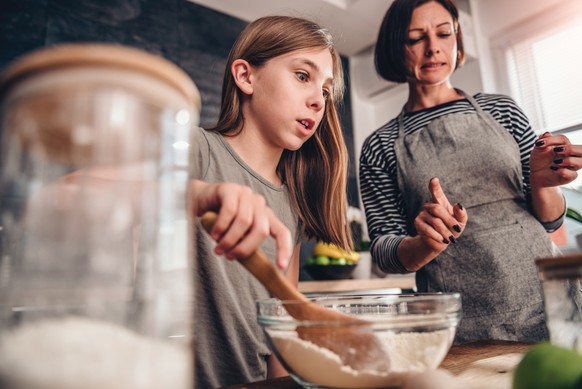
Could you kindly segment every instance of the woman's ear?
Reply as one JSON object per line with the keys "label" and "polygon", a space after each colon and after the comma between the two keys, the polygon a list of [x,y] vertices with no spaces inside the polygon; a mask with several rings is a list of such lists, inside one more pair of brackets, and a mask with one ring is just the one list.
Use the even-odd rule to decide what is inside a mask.
{"label": "woman's ear", "polygon": [[231,71],[234,81],[240,90],[245,94],[250,95],[253,93],[252,72],[252,67],[246,60],[238,59],[232,62]]}

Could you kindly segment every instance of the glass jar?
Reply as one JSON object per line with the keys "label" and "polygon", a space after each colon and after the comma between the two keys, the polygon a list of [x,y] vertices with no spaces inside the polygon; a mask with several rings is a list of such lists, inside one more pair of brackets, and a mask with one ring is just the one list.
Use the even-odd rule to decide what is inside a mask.
{"label": "glass jar", "polygon": [[557,345],[570,348],[582,353],[582,254],[569,256],[537,259],[536,263],[543,286],[547,321],[551,342]]}
{"label": "glass jar", "polygon": [[0,77],[0,387],[55,388],[193,388],[191,337],[192,327],[193,288],[191,278],[191,234],[186,201],[188,177],[190,127],[199,121],[200,97],[197,88],[187,74],[167,60],[134,48],[105,44],[69,44],[42,49],[17,60]]}

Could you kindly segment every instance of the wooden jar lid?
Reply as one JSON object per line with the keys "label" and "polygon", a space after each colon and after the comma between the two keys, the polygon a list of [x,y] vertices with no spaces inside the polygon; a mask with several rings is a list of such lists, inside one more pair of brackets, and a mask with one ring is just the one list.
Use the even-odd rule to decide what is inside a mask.
{"label": "wooden jar lid", "polygon": [[139,49],[114,44],[92,43],[78,43],[76,44],[66,44],[44,48],[28,54],[18,59],[4,71],[0,78],[0,96],[6,93],[12,85],[28,77],[50,71],[76,67],[95,66],[124,69],[154,77],[170,85],[192,104],[194,109],[201,110],[201,100],[199,92],[191,78],[175,64],[161,57],[151,54]]}
{"label": "wooden jar lid", "polygon": [[540,277],[544,280],[557,279],[578,279],[582,280],[582,253],[565,256],[561,256],[545,258],[538,258],[535,262],[540,273]]}

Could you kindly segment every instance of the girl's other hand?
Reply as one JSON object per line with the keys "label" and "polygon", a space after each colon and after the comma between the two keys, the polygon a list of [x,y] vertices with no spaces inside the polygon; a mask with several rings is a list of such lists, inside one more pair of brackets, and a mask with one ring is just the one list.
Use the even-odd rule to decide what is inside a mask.
{"label": "girl's other hand", "polygon": [[577,172],[582,166],[582,145],[572,145],[567,137],[563,135],[558,135],[554,136],[547,132],[539,137],[535,144],[530,157],[530,181],[532,188],[537,188],[554,187],[570,183],[578,176]]}
{"label": "girl's other hand", "polygon": [[263,197],[255,193],[247,186],[230,183],[208,183],[198,180],[193,180],[190,189],[190,197],[195,215],[200,216],[209,211],[217,212],[218,216],[210,235],[217,242],[215,253],[219,255],[224,255],[229,259],[246,258],[261,245],[268,236],[275,238],[277,249],[277,264],[282,270],[287,267],[293,251],[291,234],[287,227],[278,219],[267,205]]}

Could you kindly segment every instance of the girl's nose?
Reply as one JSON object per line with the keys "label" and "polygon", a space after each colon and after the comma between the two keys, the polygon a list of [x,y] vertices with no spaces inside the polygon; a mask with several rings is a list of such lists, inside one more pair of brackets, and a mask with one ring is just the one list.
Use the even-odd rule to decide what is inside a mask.
{"label": "girl's nose", "polygon": [[324,98],[323,93],[320,89],[318,92],[314,93],[313,97],[310,98],[309,103],[310,108],[315,109],[313,110],[319,111],[323,108],[325,107],[325,96]]}

